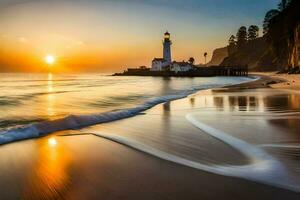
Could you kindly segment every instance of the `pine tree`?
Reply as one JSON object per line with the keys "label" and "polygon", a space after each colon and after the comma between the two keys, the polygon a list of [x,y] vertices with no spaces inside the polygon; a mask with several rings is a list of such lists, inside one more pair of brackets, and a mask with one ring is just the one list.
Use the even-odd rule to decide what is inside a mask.
{"label": "pine tree", "polygon": [[281,0],[281,1],[278,5],[278,10],[282,11],[286,8],[287,4],[287,0]]}
{"label": "pine tree", "polygon": [[282,12],[283,11],[291,4],[292,0],[281,0],[281,1],[278,5],[278,10]]}
{"label": "pine tree", "polygon": [[252,41],[253,40],[257,39],[259,35],[259,27],[256,25],[251,25],[248,29],[248,40]]}
{"label": "pine tree", "polygon": [[265,16],[263,24],[263,33],[264,35],[268,33],[271,20],[275,17],[280,13],[279,10],[275,9],[271,9],[273,10],[268,11]]}
{"label": "pine tree", "polygon": [[236,37],[234,35],[231,35],[230,39],[229,37],[229,46],[233,45],[234,47],[236,44]]}
{"label": "pine tree", "polygon": [[238,48],[242,48],[247,42],[247,36],[248,36],[247,32],[247,28],[245,26],[241,26],[243,27],[240,27],[237,33],[237,46]]}
{"label": "pine tree", "polygon": [[228,41],[229,42],[228,49],[228,54],[231,55],[236,51],[236,37],[233,35],[232,34]]}

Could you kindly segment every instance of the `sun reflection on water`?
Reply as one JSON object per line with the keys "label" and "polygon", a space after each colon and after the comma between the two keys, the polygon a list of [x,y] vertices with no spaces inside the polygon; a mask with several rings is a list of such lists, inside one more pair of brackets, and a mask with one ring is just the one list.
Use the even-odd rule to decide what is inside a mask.
{"label": "sun reflection on water", "polygon": [[37,141],[38,148],[37,160],[31,171],[28,175],[26,181],[24,185],[23,196],[24,199],[59,199],[62,194],[66,192],[69,181],[70,183],[69,170],[71,162],[71,156],[67,148],[54,137],[50,137]]}
{"label": "sun reflection on water", "polygon": [[55,115],[54,106],[55,96],[54,98],[53,91],[53,77],[52,73],[50,73],[48,74],[47,89],[47,93],[48,91],[47,98],[47,115],[50,116],[50,117]]}
{"label": "sun reflection on water", "polygon": [[53,91],[53,77],[52,73],[49,73],[48,76],[48,80],[47,78],[48,82],[48,91],[49,93]]}

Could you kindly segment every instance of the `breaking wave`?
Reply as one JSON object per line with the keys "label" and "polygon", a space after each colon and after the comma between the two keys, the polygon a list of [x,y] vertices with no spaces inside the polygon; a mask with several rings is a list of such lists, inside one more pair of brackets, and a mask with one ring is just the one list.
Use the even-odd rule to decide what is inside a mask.
{"label": "breaking wave", "polygon": [[87,115],[70,115],[64,118],[56,120],[50,121],[45,121],[32,124],[23,127],[15,128],[8,130],[0,132],[0,144],[10,143],[10,142],[32,138],[40,137],[53,132],[65,130],[76,129],[97,124],[102,123],[109,122],[130,117],[134,116],[156,105],[164,102],[186,97],[189,94],[182,94],[178,95],[172,95],[155,98],[147,101],[143,104],[133,108],[126,109],[97,114]]}
{"label": "breaking wave", "polygon": [[[180,94],[168,95],[149,99],[142,104],[132,108],[117,110],[112,111],[103,113],[87,115],[70,115],[63,118],[51,121],[44,121],[31,124],[20,127],[8,129],[9,130],[0,131],[0,144],[6,144],[11,142],[40,137],[57,131],[69,130],[73,129],[77,129],[97,124],[115,121],[118,120],[134,116],[153,107],[154,106],[166,102],[187,97],[187,96],[196,92],[200,90],[228,86],[233,84],[222,85],[218,84],[212,84],[190,89],[179,93]],[[250,82],[259,79],[259,77],[251,77],[248,79],[238,83]]]}

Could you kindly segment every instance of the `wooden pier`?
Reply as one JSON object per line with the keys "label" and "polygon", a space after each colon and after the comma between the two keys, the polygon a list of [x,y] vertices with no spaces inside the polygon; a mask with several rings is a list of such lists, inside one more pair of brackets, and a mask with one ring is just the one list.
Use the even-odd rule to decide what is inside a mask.
{"label": "wooden pier", "polygon": [[215,76],[248,76],[248,67],[246,66],[242,67],[238,66],[214,66],[212,67],[211,67],[214,71]]}
{"label": "wooden pier", "polygon": [[248,76],[248,67],[246,66],[243,67],[239,66],[212,66],[208,67],[194,67],[194,69],[189,71],[183,72],[165,71],[151,71],[150,68],[129,68],[125,71],[122,73],[115,73],[114,76],[146,76],[167,77],[204,77],[225,76]]}

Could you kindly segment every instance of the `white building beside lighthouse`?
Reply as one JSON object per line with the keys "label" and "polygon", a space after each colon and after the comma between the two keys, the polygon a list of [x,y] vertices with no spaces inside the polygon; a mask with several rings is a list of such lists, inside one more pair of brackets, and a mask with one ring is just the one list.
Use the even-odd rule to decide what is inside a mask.
{"label": "white building beside lighthouse", "polygon": [[166,68],[170,67],[171,63],[172,63],[171,52],[171,47],[172,43],[170,39],[170,34],[168,31],[164,34],[163,47],[163,58],[155,58],[152,60],[152,64],[151,71],[162,71],[166,70]]}

